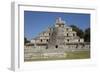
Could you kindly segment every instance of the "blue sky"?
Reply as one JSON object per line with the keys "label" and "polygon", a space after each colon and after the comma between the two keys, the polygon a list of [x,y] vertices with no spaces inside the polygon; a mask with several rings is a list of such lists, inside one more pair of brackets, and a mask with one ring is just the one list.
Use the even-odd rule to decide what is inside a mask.
{"label": "blue sky", "polygon": [[57,17],[61,17],[63,21],[64,20],[66,23],[66,25],[72,25],[72,24],[77,26],[78,27],[83,30],[89,27],[90,27],[90,14],[75,13],[68,13],[54,12],[46,12],[32,11],[24,11],[24,36],[28,38],[26,39],[30,39],[29,40],[35,37],[41,32],[45,30],[48,26],[53,26],[55,23]]}

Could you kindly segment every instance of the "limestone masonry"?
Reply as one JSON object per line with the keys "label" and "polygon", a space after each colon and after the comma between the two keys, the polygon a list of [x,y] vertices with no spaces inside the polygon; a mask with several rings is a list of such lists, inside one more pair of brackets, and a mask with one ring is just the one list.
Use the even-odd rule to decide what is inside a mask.
{"label": "limestone masonry", "polygon": [[84,50],[89,50],[90,46],[90,43],[84,42],[84,39],[79,37],[78,35],[77,37],[77,32],[73,31],[73,29],[64,22],[66,21],[61,21],[63,20],[59,17],[60,18],[57,18],[54,26],[50,27],[48,27],[48,29],[42,32],[36,37],[31,40],[29,44],[28,42],[24,47],[25,47],[24,50],[25,48],[24,54],[25,52],[25,59],[28,59],[30,56],[31,53],[31,56],[35,56],[43,54],[41,55],[47,55],[49,56],[56,55],[54,56],[58,55],[59,57],[65,54],[64,52],[69,51]]}

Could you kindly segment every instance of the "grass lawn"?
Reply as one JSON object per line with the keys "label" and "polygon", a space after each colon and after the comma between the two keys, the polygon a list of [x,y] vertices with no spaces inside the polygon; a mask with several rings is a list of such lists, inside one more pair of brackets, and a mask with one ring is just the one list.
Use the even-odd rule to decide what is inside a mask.
{"label": "grass lawn", "polygon": [[39,57],[35,58],[37,59],[31,58],[27,60],[23,60],[26,61],[39,61],[52,60],[64,60],[77,59],[86,59],[90,58],[90,51],[75,51],[71,52],[66,52],[65,57],[59,58],[55,57],[45,58],[41,57],[43,56]]}
{"label": "grass lawn", "polygon": [[83,59],[90,58],[90,51],[76,51],[72,52],[66,52],[66,59]]}

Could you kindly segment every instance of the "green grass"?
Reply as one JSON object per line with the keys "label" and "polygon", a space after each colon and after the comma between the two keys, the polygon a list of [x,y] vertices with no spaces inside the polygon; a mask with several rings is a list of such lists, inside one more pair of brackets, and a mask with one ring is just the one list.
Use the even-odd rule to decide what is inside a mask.
{"label": "green grass", "polygon": [[90,51],[76,51],[72,52],[66,52],[66,59],[81,59],[90,58]]}
{"label": "green grass", "polygon": [[64,58],[58,58],[54,57],[48,58],[43,58],[42,56],[40,57],[35,58],[37,59],[31,58],[27,60],[23,60],[26,61],[40,61],[53,60],[68,60],[73,59],[71,60],[76,59],[86,59],[90,58],[90,51],[75,51],[71,52],[66,52],[66,54]]}

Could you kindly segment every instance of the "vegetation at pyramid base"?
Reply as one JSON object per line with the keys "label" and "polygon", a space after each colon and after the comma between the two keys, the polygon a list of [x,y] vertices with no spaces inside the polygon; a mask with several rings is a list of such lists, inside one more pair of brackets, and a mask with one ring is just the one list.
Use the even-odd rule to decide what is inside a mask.
{"label": "vegetation at pyramid base", "polygon": [[81,37],[79,38],[84,38],[85,43],[86,42],[90,42],[90,28],[85,29],[85,31],[84,31],[76,26],[74,25],[70,25],[71,28],[72,26],[73,31],[76,31],[77,32],[77,36]]}
{"label": "vegetation at pyramid base", "polygon": [[24,46],[26,43],[30,43],[30,42],[25,36],[24,38]]}

